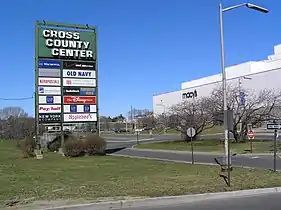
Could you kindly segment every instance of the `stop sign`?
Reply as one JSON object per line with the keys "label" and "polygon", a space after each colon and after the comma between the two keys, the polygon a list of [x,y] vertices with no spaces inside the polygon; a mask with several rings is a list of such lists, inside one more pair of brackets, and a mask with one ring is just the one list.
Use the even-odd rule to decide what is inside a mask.
{"label": "stop sign", "polygon": [[248,138],[250,139],[254,139],[254,132],[251,130],[249,130],[248,133]]}

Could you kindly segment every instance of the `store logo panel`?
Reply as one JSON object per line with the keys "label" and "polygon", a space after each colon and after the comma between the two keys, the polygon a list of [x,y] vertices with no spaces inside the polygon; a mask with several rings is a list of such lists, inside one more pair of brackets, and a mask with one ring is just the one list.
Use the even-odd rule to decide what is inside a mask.
{"label": "store logo panel", "polygon": [[74,78],[96,78],[96,73],[95,71],[83,70],[65,70],[64,68],[63,73],[63,77]]}
{"label": "store logo panel", "polygon": [[58,60],[46,60],[40,59],[38,63],[38,68],[41,69],[39,68],[54,69],[60,69],[61,67],[61,62]]}
{"label": "store logo panel", "polygon": [[61,113],[61,105],[39,105],[39,113]]}
{"label": "store logo panel", "polygon": [[38,80],[38,85],[43,86],[60,86],[61,84],[61,79],[59,78],[51,78],[43,77],[39,77]]}
{"label": "store logo panel", "polygon": [[59,69],[45,69],[41,68],[43,69],[39,69],[39,77],[60,77],[61,75],[61,70]]}
{"label": "store logo panel", "polygon": [[63,99],[63,103],[66,104],[96,104],[96,96],[64,96]]}
{"label": "store logo panel", "polygon": [[61,104],[61,96],[55,96],[50,95],[46,96],[39,96],[39,104]]}
{"label": "store logo panel", "polygon": [[38,117],[38,120],[40,124],[49,123],[57,123],[61,122],[61,114],[44,114],[40,113]]}
{"label": "store logo panel", "polygon": [[76,87],[75,86],[81,87],[85,86],[83,87],[96,87],[96,79],[75,79],[63,78],[63,86],[67,86],[74,87],[72,86]]}
{"label": "store logo panel", "polygon": [[38,89],[38,94],[41,95],[61,95],[61,87],[49,87],[39,86]]}
{"label": "store logo panel", "polygon": [[94,122],[97,121],[97,114],[95,113],[84,113],[74,114],[70,113],[72,114],[64,114],[64,122],[92,122],[90,121]]}
{"label": "store logo panel", "polygon": [[96,70],[95,62],[88,62],[72,61],[63,61],[63,69],[85,70],[92,70],[92,71]]}
{"label": "store logo panel", "polygon": [[87,104],[83,105],[80,105],[72,104],[70,105],[64,105],[64,113],[86,113],[95,112],[97,111],[96,106],[96,105]]}
{"label": "store logo panel", "polygon": [[63,95],[70,96],[95,96],[96,94],[96,88],[86,88],[80,87],[82,88],[78,87],[63,87]]}

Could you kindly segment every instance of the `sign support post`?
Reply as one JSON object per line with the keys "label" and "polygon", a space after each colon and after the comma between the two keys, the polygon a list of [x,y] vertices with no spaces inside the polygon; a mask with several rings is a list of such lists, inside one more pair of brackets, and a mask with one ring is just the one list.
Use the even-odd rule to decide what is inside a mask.
{"label": "sign support post", "polygon": [[194,164],[194,150],[193,139],[192,134],[193,136],[192,131],[191,129],[191,138],[190,136],[191,140],[191,145],[192,159],[192,164]]}
{"label": "sign support post", "polygon": [[41,153],[41,148],[39,138],[39,124],[38,117],[39,119],[38,100],[38,52],[39,48],[38,43],[39,38],[38,33],[38,26],[36,21],[35,26],[35,57],[34,61],[35,67],[35,90],[34,94],[35,116],[35,124],[34,128],[35,128],[34,136],[36,144],[36,148],[38,150],[34,152],[37,154],[38,153]]}
{"label": "sign support post", "polygon": [[253,152],[253,144],[251,140],[250,142],[250,148],[252,154]]}
{"label": "sign support post", "polygon": [[195,136],[196,132],[194,128],[192,127],[191,127],[187,129],[187,136],[189,136],[191,140],[191,146],[192,160],[192,164],[194,164],[194,152],[193,137]]}
{"label": "sign support post", "polygon": [[276,166],[277,152],[277,134],[278,130],[276,128],[274,131],[274,172],[276,172]]}
{"label": "sign support post", "polygon": [[248,133],[248,138],[250,142],[250,150],[251,154],[253,151],[253,147],[252,142],[254,139],[254,134],[253,130],[249,130]]}
{"label": "sign support post", "polygon": [[278,129],[280,129],[281,127],[281,121],[279,120],[273,120],[273,122],[267,124],[267,129],[270,130],[274,130],[274,158],[273,171],[276,172],[276,168],[277,154],[277,145]]}

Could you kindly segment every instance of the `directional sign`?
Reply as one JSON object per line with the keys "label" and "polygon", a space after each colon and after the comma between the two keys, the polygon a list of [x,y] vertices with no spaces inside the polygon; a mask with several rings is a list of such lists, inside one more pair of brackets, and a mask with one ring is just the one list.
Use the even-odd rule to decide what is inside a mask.
{"label": "directional sign", "polygon": [[281,125],[279,124],[267,124],[267,129],[270,130],[281,129]]}

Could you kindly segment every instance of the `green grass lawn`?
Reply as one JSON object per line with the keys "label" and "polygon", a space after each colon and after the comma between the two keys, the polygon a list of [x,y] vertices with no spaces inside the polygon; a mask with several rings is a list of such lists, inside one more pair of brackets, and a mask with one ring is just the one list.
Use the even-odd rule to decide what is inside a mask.
{"label": "green grass lawn", "polygon": [[198,135],[212,134],[223,133],[223,126],[215,126],[209,129],[205,129],[207,130],[201,131],[203,132]]}
{"label": "green grass lawn", "polygon": [[[183,141],[172,141],[168,142],[161,142],[145,144],[141,144],[137,146],[137,148],[150,149],[159,149],[170,150],[187,151],[191,151],[191,142],[187,143]],[[194,141],[194,151],[207,152],[219,152],[219,153],[224,151],[224,144],[217,140],[203,140],[201,141]],[[252,144],[253,153],[268,153],[273,152],[274,147],[273,146],[273,142],[271,141],[254,141]],[[235,153],[249,153],[250,151],[250,144],[251,143],[248,142],[244,143],[231,143],[230,146],[232,152]],[[281,150],[281,146],[279,142],[278,149],[279,150]]]}
{"label": "green grass lawn", "polygon": [[[178,131],[174,129],[168,129],[166,132],[168,134],[179,134],[179,131]],[[153,130],[153,132],[151,133],[156,134],[162,134],[165,132],[163,130]],[[143,134],[147,134],[150,132],[148,131],[142,131],[139,133]]]}
{"label": "green grass lawn", "polygon": [[[12,200],[20,202],[17,205],[24,203],[32,203],[41,201],[41,209],[44,202],[48,200],[60,200],[62,205],[70,202],[69,198],[74,202],[91,202],[99,200],[104,200],[120,198],[141,197],[148,197],[210,192],[277,186],[281,183],[281,175],[262,170],[235,168],[232,174],[232,180],[233,186],[229,188],[226,187],[224,181],[219,176],[220,168],[215,166],[208,166],[173,163],[167,163],[158,161],[135,159],[111,156],[97,157],[67,158],[54,153],[44,154],[44,159],[40,160],[32,159],[25,159],[21,158],[21,154],[15,147],[15,142],[0,141],[0,202],[1,206],[7,204]],[[32,209],[30,206],[25,209]]]}

